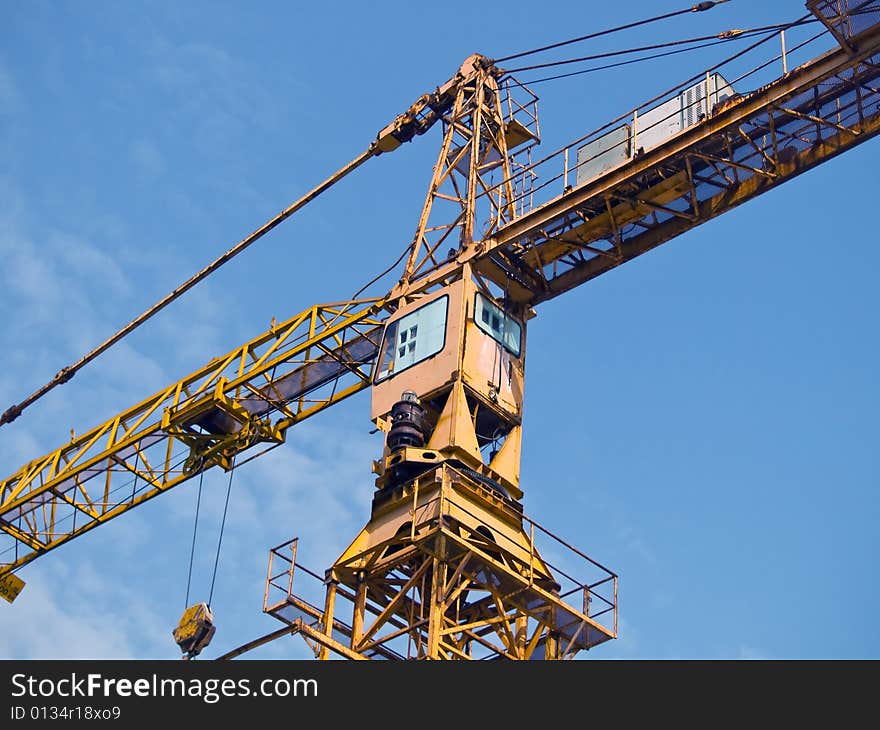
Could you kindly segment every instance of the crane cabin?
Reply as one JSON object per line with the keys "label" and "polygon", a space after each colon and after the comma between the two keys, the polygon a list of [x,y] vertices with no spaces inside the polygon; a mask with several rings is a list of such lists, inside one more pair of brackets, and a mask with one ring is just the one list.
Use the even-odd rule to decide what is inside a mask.
{"label": "crane cabin", "polygon": [[526,320],[530,310],[495,295],[467,276],[452,283],[400,307],[386,323],[372,377],[371,420],[387,435],[382,459],[374,465],[379,489],[392,486],[437,463],[450,460],[482,475],[485,481],[509,497],[519,500],[519,451],[523,406]]}

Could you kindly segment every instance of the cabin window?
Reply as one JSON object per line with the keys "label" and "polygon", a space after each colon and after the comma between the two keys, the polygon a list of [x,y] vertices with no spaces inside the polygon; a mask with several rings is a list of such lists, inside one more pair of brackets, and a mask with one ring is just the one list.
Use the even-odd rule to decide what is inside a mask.
{"label": "cabin window", "polygon": [[510,353],[515,357],[519,357],[521,350],[522,326],[516,319],[509,315],[488,298],[478,292],[476,297],[475,316],[475,321],[478,327],[504,347]]}
{"label": "cabin window", "polygon": [[448,296],[445,295],[386,325],[374,382],[380,382],[441,351],[445,344],[448,303]]}

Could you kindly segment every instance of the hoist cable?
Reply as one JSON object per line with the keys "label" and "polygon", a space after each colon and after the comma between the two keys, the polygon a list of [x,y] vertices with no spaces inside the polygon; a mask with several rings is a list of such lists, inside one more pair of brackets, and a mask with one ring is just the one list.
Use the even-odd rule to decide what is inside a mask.
{"label": "hoist cable", "polygon": [[221,549],[228,509],[229,502],[235,467],[235,458],[233,457],[228,483],[224,508],[215,559],[208,601],[208,607],[210,608],[214,590]]}
{"label": "hoist cable", "polygon": [[185,604],[185,609],[189,607],[189,599],[196,542],[197,531],[201,500],[204,471],[200,471],[197,501],[195,516],[190,560],[189,565]]}
{"label": "hoist cable", "polygon": [[687,8],[634,22],[548,45],[538,48],[494,59],[493,63],[501,63],[541,52],[592,39],[682,15],[694,12],[706,11],[719,4],[730,1],[728,0],[716,0],[712,2],[702,2]]}

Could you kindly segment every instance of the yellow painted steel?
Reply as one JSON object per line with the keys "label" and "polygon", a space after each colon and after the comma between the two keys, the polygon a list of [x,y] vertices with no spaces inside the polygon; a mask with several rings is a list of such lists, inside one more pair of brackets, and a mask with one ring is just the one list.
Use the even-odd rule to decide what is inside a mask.
{"label": "yellow painted steel", "polygon": [[[317,658],[328,659],[331,653],[350,659],[485,660],[569,659],[617,636],[617,576],[532,523],[514,505],[499,498],[464,472],[443,464],[405,485],[395,500],[373,511],[371,520],[324,576],[297,563],[296,539],[271,551],[264,611],[291,627],[272,634],[278,639],[302,625],[310,625]],[[298,595],[307,580],[326,586],[323,610]],[[535,539],[537,529],[546,540],[545,547],[567,566],[565,571],[543,559]],[[265,643],[266,636],[230,652],[234,657]]]}
{"label": "yellow painted steel", "polygon": [[[654,149],[530,211],[518,208],[507,185],[492,202],[492,226],[483,240],[475,240],[474,221],[479,150],[496,149],[503,163],[512,140],[497,130],[516,130],[509,120],[499,125],[498,74],[475,56],[438,93],[443,106],[455,119],[467,119],[466,104],[475,104],[493,123],[479,122],[461,140],[448,130],[403,278],[387,297],[312,307],[60,447],[30,462],[0,482],[0,527],[13,548],[0,556],[0,577],[9,582],[13,569],[215,465],[228,470],[245,453],[280,444],[290,426],[369,386],[371,367],[389,311],[471,274],[498,286],[522,310],[561,294],[880,134],[880,109],[873,86],[880,73],[872,58],[880,51],[880,23],[861,33],[853,45],[843,44],[734,102]],[[434,228],[432,202],[447,195],[443,187],[466,161],[470,171],[465,189],[453,200],[461,204],[461,215]],[[416,117],[402,115],[380,140],[383,152],[423,131]],[[497,455],[497,474],[514,483],[518,477],[519,432],[508,450]],[[847,107],[837,104],[830,113],[796,107],[794,101],[816,94],[828,102],[848,98]],[[457,249],[445,250],[458,228],[467,233]],[[515,620],[506,643],[522,647]],[[439,647],[443,630],[438,629],[426,640]]]}
{"label": "yellow painted steel", "polygon": [[213,614],[209,606],[203,601],[187,608],[181,618],[178,625],[172,632],[173,637],[183,653],[185,659],[190,659],[197,655],[210,643],[216,629],[213,623]]}
{"label": "yellow painted steel", "polygon": [[[481,242],[469,241],[476,199],[465,194],[479,174],[473,164],[457,199],[463,214],[443,229],[426,225],[440,184],[457,169],[466,143],[479,150],[481,125],[501,129],[501,117],[492,118],[479,79],[488,87],[491,74],[469,78],[451,111],[452,118],[474,118],[469,138],[459,147],[452,146],[453,131],[447,131],[405,275],[392,294],[403,302],[388,322],[391,352],[404,342],[392,326],[445,298],[444,346],[429,357],[405,365],[395,374],[389,361],[384,378],[373,387],[372,418],[386,433],[409,424],[426,439],[388,445],[374,469],[378,475],[370,520],[322,579],[327,591],[323,612],[292,592],[295,548],[284,590],[270,566],[267,590],[282,588],[281,601],[265,604],[266,611],[286,623],[308,621],[315,631],[347,639],[344,652],[323,642],[315,656],[327,660],[330,651],[352,658],[456,660],[467,659],[566,659],[617,636],[617,576],[609,571],[595,582],[561,586],[562,574],[545,561],[534,542],[534,525],[527,531],[518,497],[521,391],[504,407],[494,378],[489,394],[480,391],[487,379],[481,361],[493,351],[480,349],[480,332],[466,338],[466,323],[477,317],[471,305],[482,277],[504,291],[493,303],[522,316],[531,305],[549,299],[699,224],[873,136],[880,128],[880,107],[859,97],[833,106],[834,120],[818,116],[825,102],[844,99],[860,81],[880,74],[867,60],[880,46],[880,25],[860,40],[859,55],[845,49],[832,51],[731,106],[656,150],[494,230],[492,236]],[[488,407],[498,409],[498,424],[508,439],[485,463],[478,443],[477,412]],[[428,239],[426,232],[458,227],[462,228],[462,248],[444,264],[437,253],[444,238]],[[822,84],[822,97],[815,114],[792,108],[789,103]],[[417,419],[392,410],[404,394],[422,410]],[[590,248],[600,240],[614,240],[614,249]],[[712,194],[699,194],[709,181]],[[640,231],[630,239],[624,228]]]}
{"label": "yellow painted steel", "polygon": [[16,599],[25,585],[25,581],[16,575],[11,573],[6,575],[0,576],[0,597],[11,603]]}
{"label": "yellow painted steel", "polygon": [[260,444],[274,445],[283,442],[287,428],[368,386],[373,358],[387,313],[382,299],[367,299],[311,307],[230,352],[133,407],[30,463],[0,482],[0,527],[15,543],[0,565],[1,577],[38,556],[214,466],[230,469],[233,459]]}
{"label": "yellow painted steel", "polygon": [[[464,246],[448,261],[438,262],[410,280],[403,280],[392,291],[390,297],[411,297],[454,279],[464,264],[470,263],[476,272],[506,288],[512,299],[532,306],[554,298],[694,228],[880,134],[880,110],[874,89],[880,70],[872,59],[880,52],[880,23],[859,34],[857,53],[838,46],[731,104],[648,152],[509,221],[483,239]],[[811,113],[792,108],[792,100],[813,98],[814,92],[819,95],[824,109]],[[838,101],[848,95],[854,97],[844,106]],[[615,245],[599,248],[599,244],[610,239]],[[556,175],[558,170],[543,168],[545,174]]]}
{"label": "yellow painted steel", "polygon": [[[519,147],[519,153],[539,141],[537,118],[537,97],[519,84],[515,88],[522,98],[513,103],[509,95],[505,101],[500,91],[499,80],[505,73],[484,56],[475,53],[466,59],[459,71],[457,86],[445,120],[444,135],[405,268],[400,283],[407,285],[438,266],[447,258],[449,246],[465,249],[472,245],[478,235],[486,237],[516,217],[511,149]],[[493,187],[489,176],[499,174],[503,182],[490,194]],[[477,221],[489,220],[488,227],[478,232]]]}

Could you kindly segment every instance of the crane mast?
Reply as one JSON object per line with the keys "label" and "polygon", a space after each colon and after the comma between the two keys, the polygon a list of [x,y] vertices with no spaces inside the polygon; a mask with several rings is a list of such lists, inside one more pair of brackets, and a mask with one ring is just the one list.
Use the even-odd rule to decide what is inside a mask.
{"label": "crane mast", "polygon": [[[525,517],[519,475],[527,326],[536,306],[592,279],[872,138],[880,132],[880,19],[876,0],[861,3],[811,0],[806,5],[829,30],[837,46],[754,91],[722,97],[708,72],[696,122],[650,147],[641,145],[638,113],[623,122],[619,165],[569,185],[568,155],[586,149],[585,138],[533,165],[530,152],[540,140],[536,96],[484,56],[473,54],[452,78],[380,133],[378,151],[389,151],[441,120],[444,138],[400,279],[386,296],[311,307],[132,408],[0,480],[0,527],[12,544],[0,565],[0,580],[8,583],[24,564],[214,466],[229,470],[284,442],[291,426],[362,390],[371,388],[371,420],[385,436],[383,452],[373,464],[376,488],[369,521],[323,576],[297,563],[297,539],[271,550],[264,610],[284,623],[282,628],[227,654],[233,657],[284,635],[301,634],[320,658],[567,659],[617,636],[617,575]],[[554,181],[563,155],[562,193],[535,207],[533,186],[539,172]],[[320,602],[293,591],[294,575],[324,592]]]}

